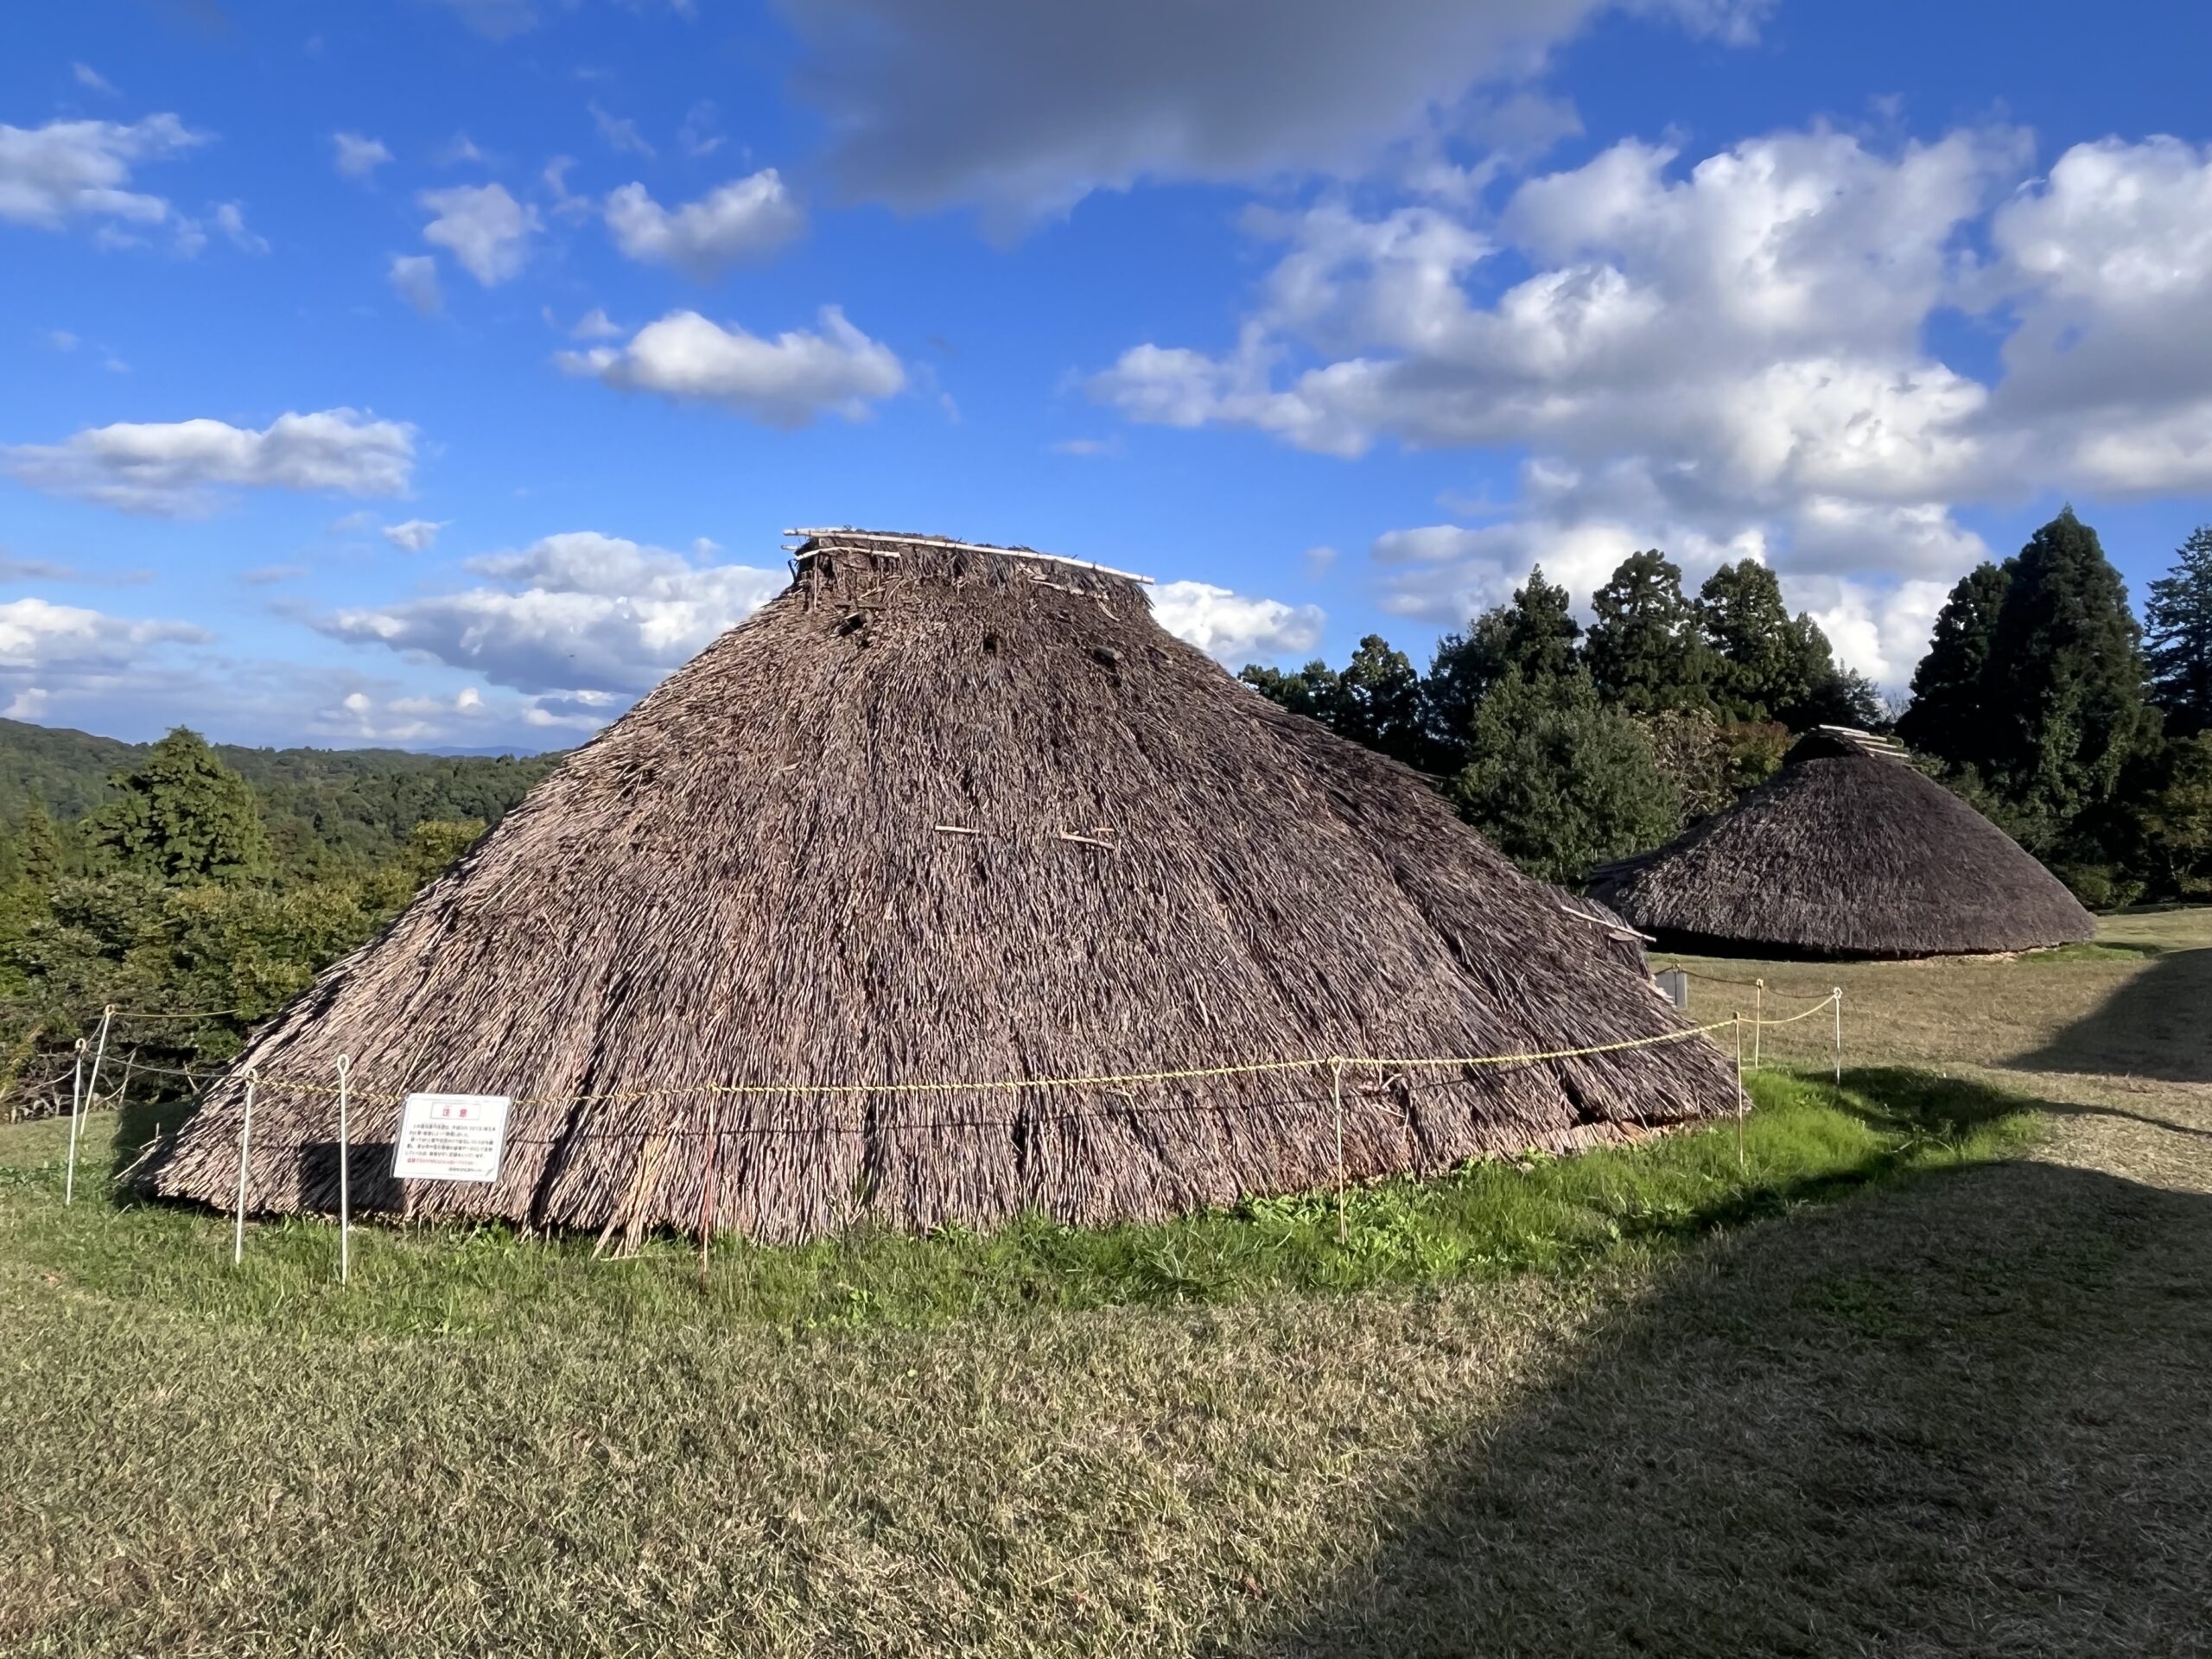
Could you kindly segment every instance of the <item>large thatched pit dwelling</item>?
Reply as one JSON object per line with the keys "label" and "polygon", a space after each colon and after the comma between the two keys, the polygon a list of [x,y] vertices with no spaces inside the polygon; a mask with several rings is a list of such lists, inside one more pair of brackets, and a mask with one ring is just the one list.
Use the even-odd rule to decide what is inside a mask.
{"label": "large thatched pit dwelling", "polygon": [[1821,727],[1797,741],[1779,774],[1658,851],[1599,869],[1589,892],[1633,925],[1679,949],[1827,957],[1904,957],[2014,951],[2093,938],[2094,922],[2068,889],[2028,852],[1951,791],[1916,770],[1897,744],[1848,728]]}
{"label": "large thatched pit dwelling", "polygon": [[[246,1204],[259,1212],[335,1207],[334,1063],[351,1057],[357,1209],[613,1230],[733,1230],[772,1242],[821,1236],[866,1216],[899,1228],[993,1224],[1033,1211],[1077,1223],[1154,1217],[1332,1183],[1338,1169],[1331,1069],[1308,1058],[1512,1055],[1680,1037],[1687,1027],[1592,927],[1460,824],[1419,777],[1262,699],[1153,620],[1142,580],[1028,552],[904,536],[803,532],[791,585],[575,754],[373,943],[334,967],[258,1033],[196,1116],[150,1154],[136,1179],[156,1194],[232,1203],[247,1071],[258,1072]],[[1606,1053],[1491,1068],[1356,1067],[1343,1074],[1344,1163],[1351,1176],[1444,1170],[1479,1154],[1619,1140],[1733,1109],[1732,1065],[1695,1036]],[[505,1157],[496,1182],[395,1181],[389,1174],[401,1095],[416,1090],[513,1096]],[[1287,1059],[1293,1068],[1161,1081],[1133,1075]]]}

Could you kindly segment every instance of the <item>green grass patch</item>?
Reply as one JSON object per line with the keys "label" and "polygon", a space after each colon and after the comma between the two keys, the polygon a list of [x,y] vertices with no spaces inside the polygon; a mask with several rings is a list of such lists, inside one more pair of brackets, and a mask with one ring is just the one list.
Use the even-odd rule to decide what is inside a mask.
{"label": "green grass patch", "polygon": [[755,1323],[804,1329],[929,1325],[969,1315],[1032,1308],[1212,1302],[1575,1270],[1621,1253],[1667,1250],[1708,1232],[1842,1196],[1869,1183],[2006,1154],[2037,1133],[2030,1102],[1916,1070],[1847,1072],[1844,1085],[1774,1072],[1754,1077],[1740,1166],[1733,1122],[1629,1147],[1479,1163],[1436,1180],[1382,1180],[1347,1192],[1341,1241],[1334,1192],[1264,1199],[1164,1224],[1080,1230],[1033,1218],[986,1235],[950,1230],[921,1238],[869,1229],[804,1247],[771,1248],[718,1240],[702,1275],[696,1243],[662,1238],[626,1261],[594,1260],[588,1237],[529,1237],[507,1226],[356,1227],[352,1284],[335,1284],[336,1227],[313,1217],[249,1224],[244,1266],[232,1267],[228,1220],[200,1210],[137,1202],[105,1179],[106,1130],[91,1131],[73,1208],[61,1205],[63,1125],[19,1126],[0,1142],[0,1249],[81,1291],[197,1317],[295,1332],[403,1337],[563,1327]]}
{"label": "green grass patch", "polygon": [[2023,953],[2021,961],[2036,963],[2062,963],[2088,962],[2141,962],[2166,954],[2168,947],[2154,942],[2098,941],[2069,944]]}

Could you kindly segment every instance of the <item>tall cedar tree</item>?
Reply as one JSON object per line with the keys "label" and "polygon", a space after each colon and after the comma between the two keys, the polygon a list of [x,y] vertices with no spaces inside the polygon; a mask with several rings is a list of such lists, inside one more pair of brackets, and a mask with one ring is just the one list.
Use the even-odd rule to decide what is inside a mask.
{"label": "tall cedar tree", "polygon": [[1571,613],[1571,597],[1564,588],[1548,582],[1538,565],[1509,604],[1492,607],[1473,620],[1466,634],[1449,633],[1440,641],[1422,686],[1425,723],[1441,770],[1452,771],[1463,765],[1475,715],[1482,702],[1507,673],[1516,671],[1529,681],[1539,682],[1573,672],[1578,667],[1581,628]]}
{"label": "tall cedar tree", "polygon": [[198,734],[179,726],[152,748],[139,766],[114,777],[115,798],[86,822],[91,845],[99,861],[114,868],[133,870],[169,884],[250,881],[270,874],[270,860],[256,797],[247,782],[226,766]]}
{"label": "tall cedar tree", "polygon": [[2152,697],[2164,712],[2167,732],[2180,738],[2212,729],[2212,524],[2195,530],[2179,550],[2174,571],[2151,584],[2145,615]]}
{"label": "tall cedar tree", "polygon": [[2086,814],[2111,804],[2128,768],[2158,744],[2158,713],[2145,700],[2139,629],[2127,606],[2124,582],[2103,553],[2094,531],[2080,522],[2069,507],[2033,535],[2017,558],[1998,620],[1986,682],[1995,744],[1986,769],[1992,782],[2031,829],[2043,835],[2059,835]]}
{"label": "tall cedar tree", "polygon": [[1838,667],[1827,637],[1808,613],[1789,616],[1775,573],[1759,563],[1747,559],[1719,567],[1700,588],[1695,607],[1706,641],[1712,650],[1711,692],[1717,713],[1738,722],[1778,721],[1796,731],[1824,722],[1863,726],[1878,721],[1881,712],[1879,692],[1864,676]]}
{"label": "tall cedar tree", "polygon": [[1423,767],[1428,760],[1422,721],[1421,678],[1405,653],[1391,647],[1380,635],[1363,636],[1339,679],[1334,726],[1339,734],[1415,767]]}
{"label": "tall cedar tree", "polygon": [[1991,665],[1996,652],[1999,620],[2018,561],[2007,559],[2002,565],[1985,561],[1955,584],[1936,619],[1929,650],[1916,670],[1911,684],[1911,700],[1898,724],[1899,736],[1912,747],[1959,766],[1986,767],[2000,747],[1998,709],[1993,699]]}
{"label": "tall cedar tree", "polygon": [[1695,609],[1682,591],[1681,569],[1656,549],[1630,555],[1592,596],[1593,622],[1587,637],[1584,658],[1602,699],[1636,714],[1709,706],[1713,664],[1700,630]]}

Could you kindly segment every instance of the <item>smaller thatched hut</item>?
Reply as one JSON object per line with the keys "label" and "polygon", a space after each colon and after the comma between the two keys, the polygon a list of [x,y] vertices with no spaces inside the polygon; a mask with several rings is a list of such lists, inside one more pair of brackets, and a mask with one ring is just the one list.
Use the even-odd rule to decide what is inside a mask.
{"label": "smaller thatched hut", "polygon": [[2063,885],[2018,844],[1953,792],[1915,768],[1900,747],[1863,732],[1823,726],[1798,741],[1777,776],[1660,850],[1599,869],[1589,891],[1631,925],[1681,949],[1851,957],[1906,957],[2018,950],[2092,938],[2094,921]]}

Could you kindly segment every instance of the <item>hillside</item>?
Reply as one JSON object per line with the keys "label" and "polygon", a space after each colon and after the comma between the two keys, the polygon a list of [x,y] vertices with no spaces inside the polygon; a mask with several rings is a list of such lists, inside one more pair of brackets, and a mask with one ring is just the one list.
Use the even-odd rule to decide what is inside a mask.
{"label": "hillside", "polygon": [[[426,818],[498,820],[558,762],[560,755],[448,756],[390,749],[257,748],[217,744],[219,758],[254,785],[273,845],[287,863],[330,857],[372,860],[386,856],[404,841],[410,826]],[[79,731],[0,719],[0,823],[10,822],[37,798],[58,822],[78,819],[105,801],[112,773],[137,763],[150,747]]]}

